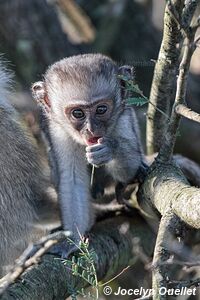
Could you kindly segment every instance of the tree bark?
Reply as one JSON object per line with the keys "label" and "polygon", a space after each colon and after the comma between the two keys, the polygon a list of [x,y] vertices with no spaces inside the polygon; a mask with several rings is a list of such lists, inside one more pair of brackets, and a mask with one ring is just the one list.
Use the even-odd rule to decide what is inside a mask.
{"label": "tree bark", "polygon": [[156,208],[158,212],[163,216],[170,207],[177,216],[189,226],[198,229],[200,228],[200,189],[190,186],[180,169],[178,169],[175,165],[171,164],[156,162],[150,167],[150,171],[148,175],[140,189],[140,204],[143,208],[145,210],[152,214],[152,210]]}
{"label": "tree bark", "polygon": [[[153,105],[149,104],[148,108],[147,117],[147,129],[146,133],[147,147],[147,154],[150,155],[154,153],[159,151],[161,146],[163,137],[165,134],[167,123],[168,121],[166,115],[169,115],[171,98],[173,97],[174,89],[175,89],[176,75],[178,68],[179,58],[181,50],[180,44],[181,38],[180,28],[169,6],[169,2],[167,2],[165,11],[164,22],[164,30],[163,37],[158,58],[156,64],[155,68],[154,73],[150,96],[149,100]],[[174,7],[178,11],[182,10],[184,1],[180,0],[173,0]],[[162,115],[156,108],[164,112]]]}

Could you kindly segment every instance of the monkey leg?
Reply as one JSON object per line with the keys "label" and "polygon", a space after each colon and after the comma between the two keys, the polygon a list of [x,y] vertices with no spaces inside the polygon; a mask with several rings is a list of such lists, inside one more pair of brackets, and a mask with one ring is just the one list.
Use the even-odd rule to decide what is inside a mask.
{"label": "monkey leg", "polygon": [[119,204],[125,204],[125,200],[126,201],[123,196],[124,196],[124,194],[127,184],[126,184],[119,182],[118,182],[115,188],[116,199]]}

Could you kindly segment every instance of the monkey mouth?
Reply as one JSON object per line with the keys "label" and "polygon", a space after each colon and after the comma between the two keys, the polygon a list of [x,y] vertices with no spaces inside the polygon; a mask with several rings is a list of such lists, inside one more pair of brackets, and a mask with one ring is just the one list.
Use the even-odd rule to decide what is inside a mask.
{"label": "monkey mouth", "polygon": [[86,140],[86,143],[89,145],[97,144],[99,139],[102,137],[100,136],[95,136],[97,137],[92,137]]}

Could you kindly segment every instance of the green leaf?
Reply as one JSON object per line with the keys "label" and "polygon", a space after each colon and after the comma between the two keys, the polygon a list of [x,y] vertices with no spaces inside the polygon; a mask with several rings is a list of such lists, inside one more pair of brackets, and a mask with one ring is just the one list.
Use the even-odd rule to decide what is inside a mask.
{"label": "green leaf", "polygon": [[144,105],[148,103],[148,101],[142,97],[132,97],[134,98],[129,98],[126,100],[127,104],[132,105],[140,106]]}
{"label": "green leaf", "polygon": [[139,87],[138,84],[132,84],[131,87],[133,92],[140,93],[141,95],[142,92]]}

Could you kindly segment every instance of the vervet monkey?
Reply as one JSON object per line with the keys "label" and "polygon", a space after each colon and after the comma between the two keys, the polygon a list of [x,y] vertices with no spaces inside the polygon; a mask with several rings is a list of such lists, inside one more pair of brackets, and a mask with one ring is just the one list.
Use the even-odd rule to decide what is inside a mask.
{"label": "vervet monkey", "polygon": [[[133,180],[144,159],[143,151],[141,145],[137,120],[134,109],[126,105],[123,96],[124,92],[121,86],[121,80],[119,76],[123,74],[123,67],[119,68],[115,62],[106,56],[99,54],[84,54],[63,59],[50,66],[44,76],[44,80],[33,84],[32,89],[33,96],[38,103],[42,112],[43,128],[50,146],[50,156],[53,163],[53,172],[58,192],[63,226],[65,230],[70,230],[77,237],[77,231],[83,234],[91,227],[93,220],[90,201],[91,195],[90,178],[91,174],[88,169],[88,165],[95,166],[95,176],[101,170],[100,186],[104,189],[110,179],[125,184]],[[129,71],[126,65],[125,72]]]}
{"label": "vervet monkey", "polygon": [[14,260],[22,253],[29,243],[40,238],[47,231],[36,227],[43,217],[41,212],[45,212],[45,220],[47,216],[47,210],[53,215],[52,218],[56,215],[56,203],[45,203],[50,196],[47,192],[48,183],[42,171],[42,165],[35,142],[26,128],[25,124],[21,122],[20,117],[15,109],[8,101],[10,90],[9,86],[11,81],[11,76],[0,63],[0,275],[5,274],[4,267],[13,264]]}

